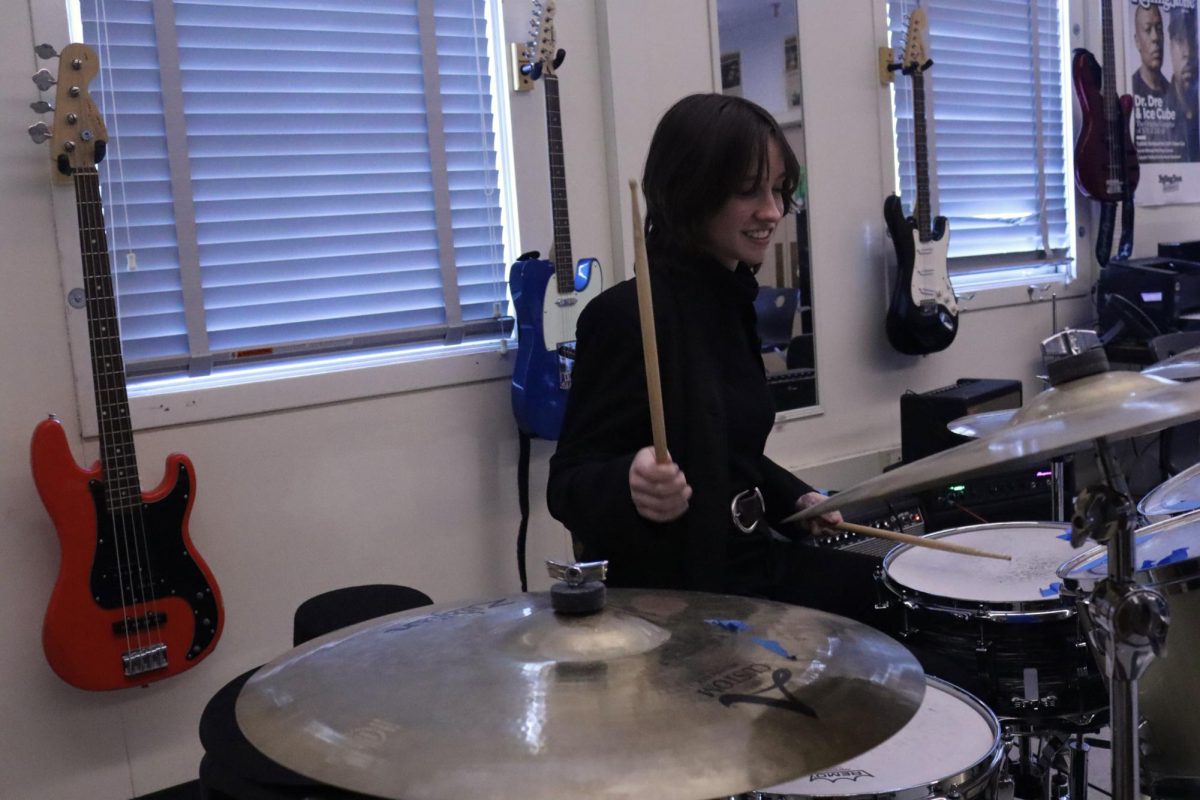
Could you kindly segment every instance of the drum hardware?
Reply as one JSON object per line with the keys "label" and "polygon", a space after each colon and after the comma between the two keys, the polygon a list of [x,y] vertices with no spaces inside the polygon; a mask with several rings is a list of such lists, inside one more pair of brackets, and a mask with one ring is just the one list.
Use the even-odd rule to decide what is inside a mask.
{"label": "drum hardware", "polygon": [[[748,598],[659,590],[607,589],[604,607],[584,614],[557,612],[548,592],[418,608],[345,628],[295,648],[259,670],[243,687],[236,705],[237,724],[251,744],[270,759],[320,783],[383,798],[410,800],[510,796],[541,800],[572,795],[612,799],[643,795],[682,800],[727,796],[829,768],[871,749],[904,727],[921,706],[927,682],[916,660],[902,645],[863,624],[811,609]],[[551,565],[551,572],[581,587],[600,574],[600,566]]]}
{"label": "drum hardware", "polygon": [[1134,583],[1134,535],[1135,511],[1123,479],[1114,468],[1108,444],[1101,438],[1095,444],[1097,459],[1108,485],[1086,488],[1076,500],[1076,514],[1072,519],[1072,543],[1079,547],[1089,538],[1108,547],[1108,574],[1080,604],[1089,622],[1088,638],[1100,658],[1110,686],[1110,710],[1113,735],[1112,770],[1113,797],[1119,800],[1135,800],[1140,790],[1139,721],[1137,683],[1155,657],[1165,655],[1169,613],[1165,599],[1155,590]]}

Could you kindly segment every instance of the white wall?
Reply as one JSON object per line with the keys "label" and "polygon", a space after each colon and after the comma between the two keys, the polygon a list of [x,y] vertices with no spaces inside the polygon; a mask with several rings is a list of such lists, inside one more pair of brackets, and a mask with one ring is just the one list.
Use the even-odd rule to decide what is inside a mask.
{"label": "white wall", "polygon": [[[201,754],[195,728],[205,701],[226,682],[289,646],[292,610],[306,597],[334,586],[380,581],[412,584],[442,601],[515,592],[516,441],[505,380],[147,431],[136,437],[144,480],[155,483],[163,457],[172,450],[190,454],[199,478],[191,534],[223,589],[228,624],[214,655],[187,673],[144,689],[96,695],[60,683],[44,663],[38,633],[59,558],[54,533],[34,493],[27,460],[29,434],[45,412],[63,416],[78,455],[94,456],[95,445],[80,439],[45,154],[25,138],[26,104],[35,99],[30,8],[44,16],[62,0],[34,0],[11,7],[0,37],[0,218],[4,288],[0,293],[0,362],[3,366],[0,480],[0,637],[0,798],[121,799],[193,778]],[[1021,378],[1029,396],[1036,390],[1037,343],[1050,329],[1048,305],[1023,305],[966,313],[954,347],[940,355],[916,359],[892,353],[883,335],[881,203],[886,183],[881,151],[872,3],[805,0],[799,13],[810,180],[822,416],[782,423],[769,444],[773,456],[819,482],[837,473],[821,466],[850,455],[886,452],[899,445],[898,397],[905,389],[926,390],[965,376]],[[660,113],[678,96],[713,86],[707,8],[697,0],[574,0],[558,3],[558,39],[569,50],[561,81],[575,253],[598,256],[619,276],[630,261],[628,178],[639,176],[647,140]],[[543,109],[539,92],[513,98],[522,186],[522,248],[545,250],[549,227]],[[545,468],[552,444],[534,443],[530,563],[568,553],[566,535],[544,512]],[[1195,236],[1196,208],[1140,212],[1138,252],[1150,252],[1156,239]],[[1086,300],[1061,303],[1060,321],[1087,321]],[[523,28],[527,2],[512,0],[505,13],[513,29]]]}

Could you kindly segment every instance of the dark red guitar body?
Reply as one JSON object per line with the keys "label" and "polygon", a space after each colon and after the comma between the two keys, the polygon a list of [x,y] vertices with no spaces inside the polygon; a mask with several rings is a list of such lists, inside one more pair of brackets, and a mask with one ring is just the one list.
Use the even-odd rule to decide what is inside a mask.
{"label": "dark red guitar body", "polygon": [[1084,49],[1076,49],[1072,61],[1072,75],[1075,91],[1082,113],[1081,131],[1075,145],[1075,165],[1077,185],[1089,197],[1102,202],[1120,202],[1126,198],[1126,188],[1110,184],[1111,172],[1109,167],[1116,167],[1118,177],[1123,169],[1128,195],[1132,196],[1140,176],[1137,152],[1130,131],[1133,100],[1129,94],[1119,97],[1120,119],[1115,127],[1119,129],[1120,144],[1116,154],[1123,154],[1123,164],[1112,165],[1108,146],[1110,123],[1106,118],[1103,93],[1103,72],[1092,53]]}
{"label": "dark red guitar body", "polygon": [[[51,417],[38,425],[32,438],[31,457],[34,482],[56,528],[61,548],[60,568],[45,615],[42,644],[51,667],[65,682],[85,690],[106,690],[141,685],[175,675],[195,665],[214,650],[224,622],[220,593],[211,572],[193,546],[187,528],[195,492],[194,470],[188,457],[176,453],[167,457],[165,478],[156,489],[142,494],[143,504],[134,521],[127,514],[107,512],[100,464],[86,470],[76,465],[60,421]],[[127,675],[125,656],[133,650],[161,646],[165,665]],[[142,566],[118,570],[121,541],[139,537],[141,558],[129,560]]]}

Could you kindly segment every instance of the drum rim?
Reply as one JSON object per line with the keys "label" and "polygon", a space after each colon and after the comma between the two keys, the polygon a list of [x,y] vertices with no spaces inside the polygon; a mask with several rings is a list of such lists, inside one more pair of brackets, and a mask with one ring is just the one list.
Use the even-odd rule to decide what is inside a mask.
{"label": "drum rim", "polygon": [[987,722],[994,741],[988,751],[975,763],[957,772],[933,782],[914,785],[899,789],[888,789],[882,794],[875,792],[859,794],[816,795],[806,794],[784,794],[759,791],[750,793],[747,797],[757,800],[858,800],[873,800],[880,797],[889,800],[926,800],[941,796],[951,796],[951,791],[969,799],[978,790],[999,777],[1000,764],[1004,757],[1003,729],[994,711],[985,703],[973,694],[955,684],[932,675],[926,674],[927,690],[932,686],[971,706]]}
{"label": "drum rim", "polygon": [[[1135,571],[1132,580],[1140,585],[1159,590],[1166,594],[1174,594],[1193,590],[1200,586],[1200,554],[1172,563]],[[1095,545],[1060,565],[1057,572],[1065,591],[1074,594],[1090,592],[1103,577],[1088,576],[1084,577],[1070,577],[1071,572],[1092,560],[1107,553],[1107,545]],[[1200,508],[1148,525],[1134,531],[1135,540],[1145,535],[1152,536],[1195,520],[1200,520]],[[1135,558],[1137,548],[1135,543]]]}
{"label": "drum rim", "polygon": [[[914,548],[912,544],[901,544],[891,549],[884,558],[881,568],[881,580],[892,593],[914,608],[956,615],[967,613],[973,617],[999,622],[1025,623],[1071,619],[1076,613],[1070,604],[1064,604],[1061,591],[1057,597],[1033,600],[1005,601],[970,600],[935,594],[909,587],[892,578],[889,567],[897,557]],[[921,538],[935,539],[963,532],[1012,528],[1049,528],[1060,530],[1070,523],[1042,522],[1008,522],[986,523],[952,528],[925,535]]]}

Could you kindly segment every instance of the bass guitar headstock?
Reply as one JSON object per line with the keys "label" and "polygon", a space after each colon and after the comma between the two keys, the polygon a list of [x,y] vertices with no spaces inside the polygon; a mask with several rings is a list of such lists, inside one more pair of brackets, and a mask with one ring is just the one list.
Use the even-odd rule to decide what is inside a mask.
{"label": "bass guitar headstock", "polygon": [[555,0],[534,0],[533,4],[534,8],[530,26],[531,37],[527,43],[525,58],[528,63],[521,68],[523,73],[532,80],[536,80],[545,75],[553,75],[565,58],[565,50],[557,48],[553,17],[556,11]]}
{"label": "bass guitar headstock", "polygon": [[41,100],[32,103],[30,108],[39,113],[54,112],[54,121],[52,126],[40,121],[29,127],[28,132],[35,143],[50,142],[50,154],[60,174],[69,175],[78,170],[91,168],[104,159],[108,136],[103,119],[88,92],[88,86],[99,70],[99,63],[95,53],[89,46],[79,43],[68,44],[60,55],[49,44],[40,45],[34,50],[41,59],[58,57],[60,61],[57,80],[44,68],[32,77],[34,82],[42,92],[57,84],[56,97],[54,105]]}

